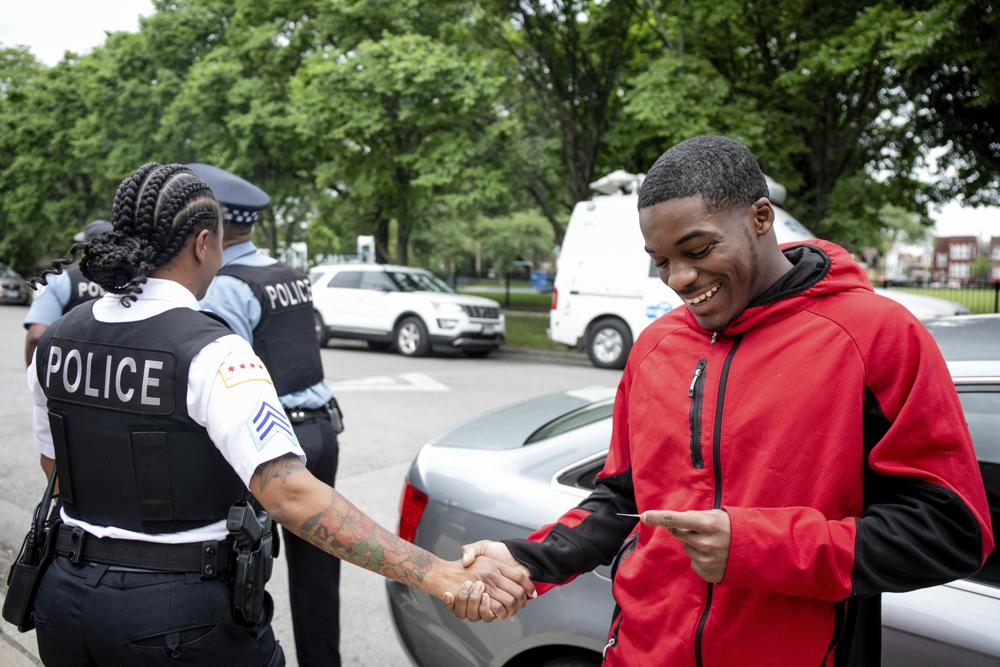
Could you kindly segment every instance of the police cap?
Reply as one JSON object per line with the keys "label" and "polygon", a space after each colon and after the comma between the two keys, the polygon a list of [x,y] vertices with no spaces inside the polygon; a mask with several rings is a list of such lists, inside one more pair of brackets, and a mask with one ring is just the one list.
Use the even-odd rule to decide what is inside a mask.
{"label": "police cap", "polygon": [[104,233],[112,231],[113,227],[111,223],[105,220],[97,219],[87,224],[81,231],[74,235],[73,241],[79,243],[84,242],[88,242]]}
{"label": "police cap", "polygon": [[210,165],[199,163],[193,163],[186,165],[210,187],[216,198],[223,205],[224,221],[228,223],[249,224],[256,222],[259,211],[269,205],[270,199],[266,192],[250,182],[223,169]]}

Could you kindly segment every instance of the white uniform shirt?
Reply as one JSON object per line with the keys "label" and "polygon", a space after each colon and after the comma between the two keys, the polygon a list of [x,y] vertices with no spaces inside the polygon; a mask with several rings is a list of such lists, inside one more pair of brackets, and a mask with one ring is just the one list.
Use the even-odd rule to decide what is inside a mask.
{"label": "white uniform shirt", "polygon": [[[281,408],[269,375],[249,343],[239,336],[231,334],[222,336],[204,347],[194,356],[189,369],[187,392],[187,412],[193,421],[206,428],[211,440],[246,486],[259,464],[293,452],[304,461],[305,457]],[[120,304],[120,295],[108,294],[94,302],[93,313],[98,321],[112,323],[144,320],[174,308],[182,307],[198,310],[198,302],[188,289],[174,281],[150,278],[136,301],[128,309]],[[164,543],[187,543],[223,539],[227,533],[224,520],[195,529],[173,533],[151,534],[139,533],[112,526],[97,526],[69,517],[63,510],[62,519],[68,525],[78,526],[96,536]],[[47,458],[55,458],[48,416],[47,400],[38,382],[35,366],[38,361],[37,354],[27,372],[27,381],[34,400],[33,439],[36,449]],[[267,411],[267,405],[277,407],[276,411]]]}

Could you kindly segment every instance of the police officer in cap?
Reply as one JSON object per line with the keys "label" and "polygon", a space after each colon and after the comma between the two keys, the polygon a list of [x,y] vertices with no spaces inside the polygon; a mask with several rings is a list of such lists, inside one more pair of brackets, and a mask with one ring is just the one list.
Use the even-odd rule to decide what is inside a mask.
{"label": "police officer in cap", "polygon": [[[27,331],[25,345],[26,365],[30,363],[38,341],[48,326],[71,309],[80,304],[99,297],[104,293],[100,286],[84,277],[78,266],[73,265],[65,269],[63,273],[52,276],[47,282],[47,286],[37,293],[25,318],[23,325]],[[76,243],[86,242],[112,230],[110,222],[98,219],[87,224],[84,229],[76,234],[73,239]]]}
{"label": "police officer in cap", "polygon": [[33,440],[47,475],[57,474],[62,523],[53,529],[55,557],[42,576],[33,608],[40,657],[46,666],[149,665],[283,665],[286,660],[269,624],[273,608],[263,586],[270,573],[266,545],[271,534],[267,516],[250,510],[250,494],[273,517],[329,559],[342,558],[437,597],[457,592],[467,578],[486,586],[481,605],[488,616],[513,614],[534,590],[520,572],[481,557],[471,568],[442,560],[382,528],[305,468],[303,451],[281,406],[266,365],[243,338],[197,307],[223,261],[222,212],[207,185],[183,165],[150,163],[139,168],[118,187],[113,210],[113,231],[77,247],[45,273],[57,272],[82,251],[81,270],[110,293],[59,318],[42,336],[27,376],[34,403]]}
{"label": "police officer in cap", "polygon": [[[297,439],[305,452],[307,469],[319,479],[333,487],[338,464],[338,434],[342,429],[341,415],[330,388],[325,384],[318,342],[315,333],[310,281],[305,274],[258,252],[250,237],[259,211],[270,204],[269,196],[255,185],[218,167],[195,163],[188,166],[211,187],[224,209],[223,265],[200,306],[222,317],[234,331],[248,341],[269,369],[281,402],[293,425]],[[339,560],[332,559],[286,530],[283,537],[288,570],[291,608],[298,661],[302,667],[339,665]]]}

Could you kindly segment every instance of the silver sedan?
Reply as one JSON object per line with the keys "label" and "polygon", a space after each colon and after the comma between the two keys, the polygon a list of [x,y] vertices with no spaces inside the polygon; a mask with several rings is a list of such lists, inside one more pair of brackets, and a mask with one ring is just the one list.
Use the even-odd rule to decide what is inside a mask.
{"label": "silver sedan", "polygon": [[[613,389],[596,387],[532,399],[467,421],[424,446],[414,461],[404,486],[399,534],[445,558],[458,558],[461,545],[483,539],[518,538],[556,519],[587,495],[603,465],[611,430]],[[531,602],[512,620],[478,625],[456,620],[436,599],[390,581],[386,587],[398,637],[415,664],[425,667],[477,666],[506,667],[587,667],[599,665],[614,606],[608,568],[601,567]],[[909,593],[883,595],[883,666],[1000,665],[1000,559],[995,552],[981,572],[969,579]],[[974,440],[986,486],[994,526],[1000,525],[1000,316],[943,318],[928,324],[949,363]]]}

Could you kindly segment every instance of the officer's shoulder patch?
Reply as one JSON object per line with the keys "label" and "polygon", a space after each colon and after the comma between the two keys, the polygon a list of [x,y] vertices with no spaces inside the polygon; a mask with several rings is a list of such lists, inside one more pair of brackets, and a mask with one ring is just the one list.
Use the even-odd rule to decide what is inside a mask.
{"label": "officer's shoulder patch", "polygon": [[257,402],[251,418],[246,421],[257,451],[261,451],[275,435],[281,434],[297,444],[297,440],[293,427],[280,404],[273,404],[261,397]]}
{"label": "officer's shoulder patch", "polygon": [[248,382],[258,381],[273,384],[270,375],[262,362],[256,355],[236,352],[229,355],[218,369],[218,373],[225,386],[229,388]]}

